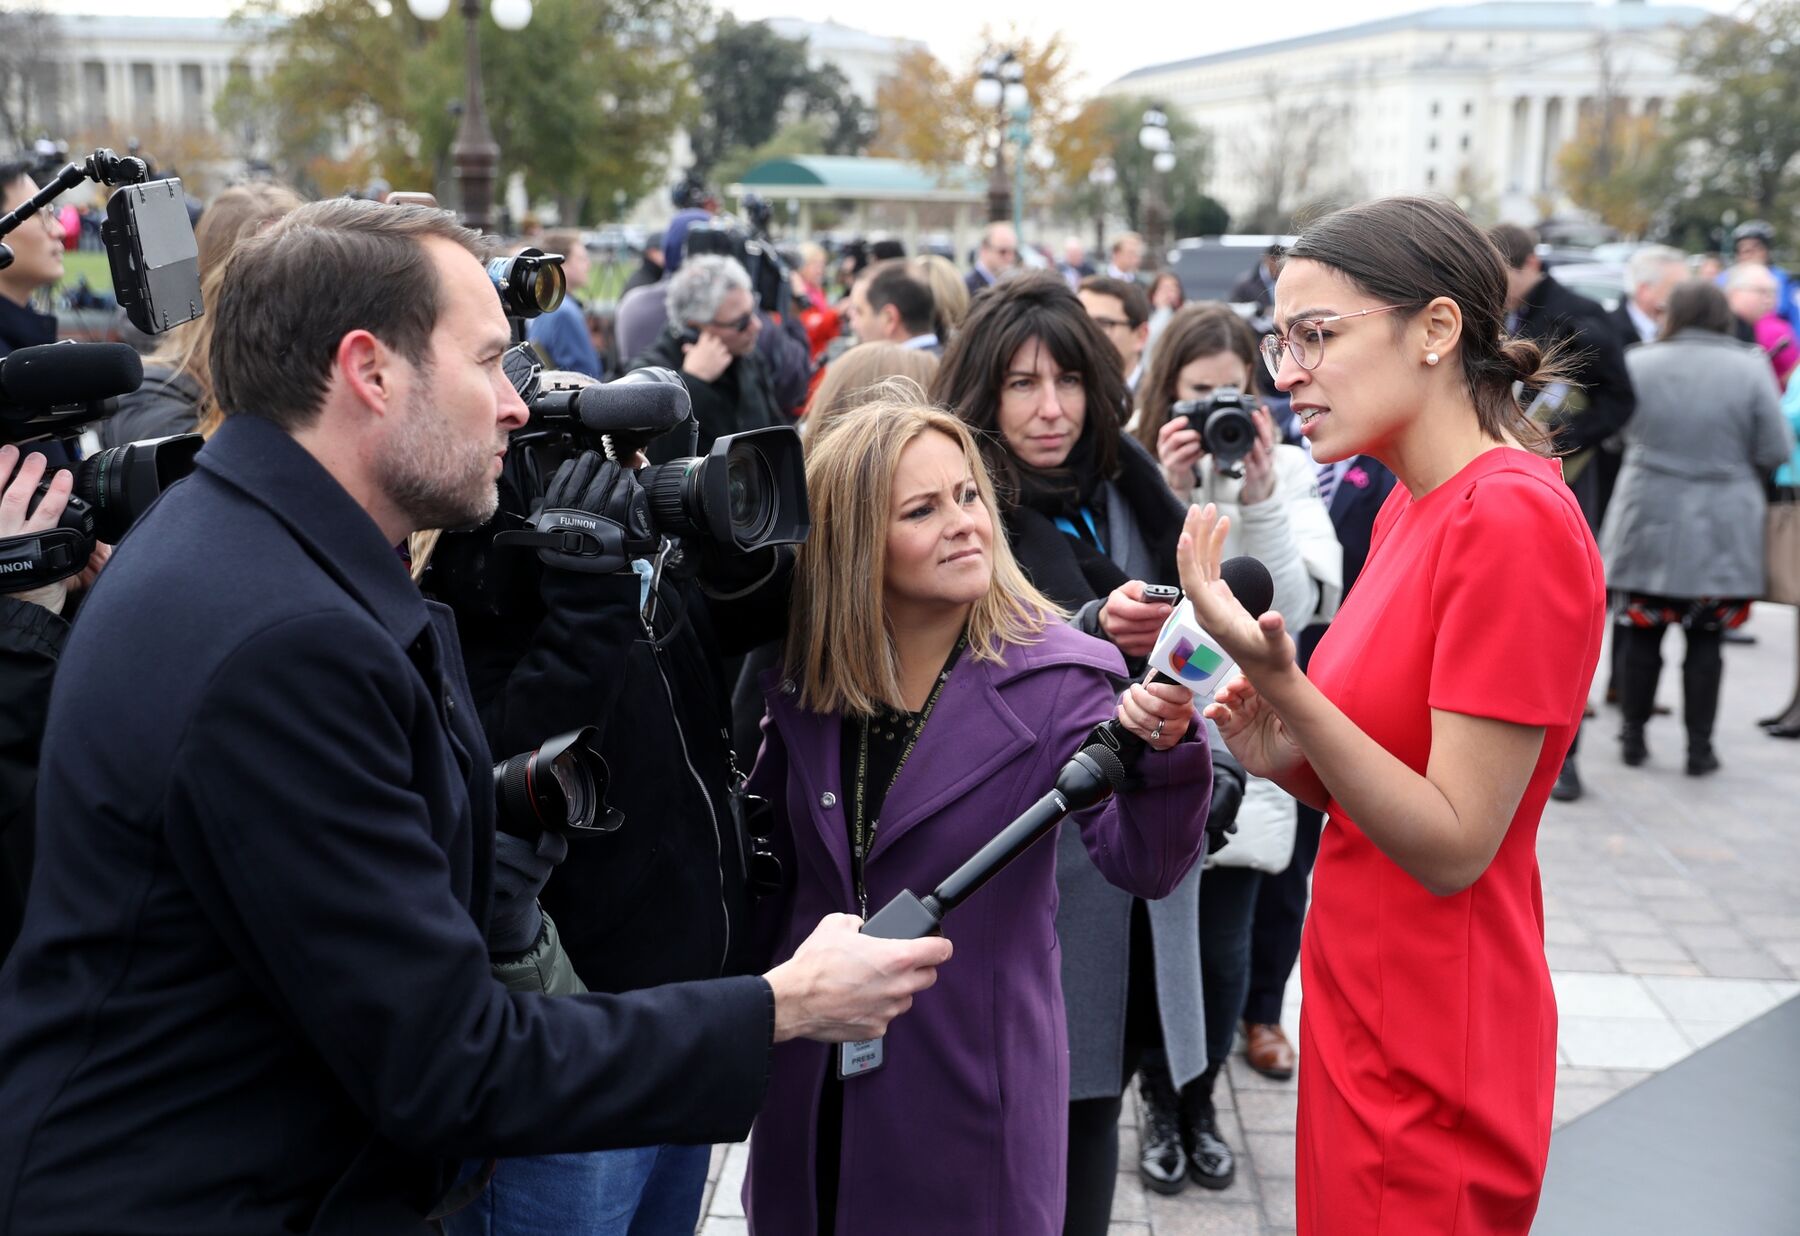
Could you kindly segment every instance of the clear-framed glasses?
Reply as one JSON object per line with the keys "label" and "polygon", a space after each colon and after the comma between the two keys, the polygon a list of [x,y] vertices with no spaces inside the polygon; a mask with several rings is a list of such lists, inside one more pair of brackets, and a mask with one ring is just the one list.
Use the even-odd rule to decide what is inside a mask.
{"label": "clear-framed glasses", "polygon": [[1297,365],[1308,372],[1314,370],[1322,362],[1325,336],[1323,327],[1329,323],[1406,308],[1406,305],[1389,305],[1348,313],[1291,322],[1286,332],[1267,335],[1261,340],[1260,351],[1271,376],[1278,377],[1284,352],[1291,355]]}

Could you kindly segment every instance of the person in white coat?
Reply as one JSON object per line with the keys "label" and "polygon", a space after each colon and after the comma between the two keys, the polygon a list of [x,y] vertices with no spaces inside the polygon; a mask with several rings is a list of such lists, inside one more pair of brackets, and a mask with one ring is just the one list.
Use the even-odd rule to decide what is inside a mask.
{"label": "person in white coat", "polygon": [[[1196,504],[1214,503],[1231,520],[1225,555],[1251,555],[1266,564],[1274,583],[1273,607],[1294,631],[1332,616],[1341,594],[1342,555],[1330,516],[1319,494],[1316,469],[1303,448],[1278,443],[1272,417],[1260,404],[1252,414],[1256,444],[1236,466],[1223,466],[1208,450],[1200,430],[1177,405],[1205,403],[1229,386],[1254,399],[1257,368],[1256,336],[1242,318],[1221,302],[1200,302],[1179,309],[1163,331],[1139,393],[1132,433],[1156,455],[1166,481],[1179,499]],[[1199,926],[1208,1062],[1207,1072],[1176,1091],[1166,1070],[1149,1060],[1140,1071],[1140,1092],[1146,1112],[1140,1173],[1146,1184],[1160,1192],[1177,1192],[1188,1178],[1206,1188],[1224,1189],[1235,1177],[1233,1152],[1219,1136],[1212,1103],[1213,1084],[1229,1053],[1248,987],[1251,929],[1258,886],[1264,873],[1281,872],[1291,858],[1296,821],[1294,800],[1271,782],[1253,777],[1248,780],[1235,836],[1207,861]]]}

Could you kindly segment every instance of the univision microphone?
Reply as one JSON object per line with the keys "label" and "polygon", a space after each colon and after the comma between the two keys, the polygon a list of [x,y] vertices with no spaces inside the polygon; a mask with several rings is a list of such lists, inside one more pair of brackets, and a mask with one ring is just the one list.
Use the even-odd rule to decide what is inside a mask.
{"label": "univision microphone", "polygon": [[[1147,660],[1154,671],[1197,694],[1215,692],[1235,667],[1234,659],[1199,624],[1191,600],[1184,597],[1167,619]],[[1266,567],[1256,557],[1238,556],[1223,562],[1220,576],[1245,610],[1255,617],[1269,610],[1273,599],[1273,581]]]}

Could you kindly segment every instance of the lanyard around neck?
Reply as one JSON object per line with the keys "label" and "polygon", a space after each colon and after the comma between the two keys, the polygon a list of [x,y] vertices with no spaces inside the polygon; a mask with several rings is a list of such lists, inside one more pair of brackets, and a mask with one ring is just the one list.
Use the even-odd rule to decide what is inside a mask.
{"label": "lanyard around neck", "polygon": [[[866,919],[868,910],[864,869],[879,821],[867,819],[866,809],[871,717],[865,716],[861,718],[857,770],[853,794],[852,844],[854,882],[862,916]],[[904,746],[883,798],[884,805],[909,757],[923,732],[954,666],[967,642],[965,635],[959,638],[917,718]]]}

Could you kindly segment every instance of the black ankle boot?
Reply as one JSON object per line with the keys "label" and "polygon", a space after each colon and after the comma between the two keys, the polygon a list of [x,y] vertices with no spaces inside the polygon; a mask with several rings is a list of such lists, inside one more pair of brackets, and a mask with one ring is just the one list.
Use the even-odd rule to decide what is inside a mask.
{"label": "black ankle boot", "polygon": [[1647,761],[1648,754],[1643,725],[1627,723],[1622,728],[1620,735],[1622,761],[1629,766],[1641,766]]}
{"label": "black ankle boot", "polygon": [[1685,771],[1688,776],[1702,776],[1718,771],[1721,765],[1710,743],[1699,744],[1690,743],[1687,753]]}
{"label": "black ankle boot", "polygon": [[1231,1184],[1235,1176],[1235,1156],[1219,1133],[1212,1097],[1219,1068],[1216,1064],[1184,1088],[1181,1095],[1181,1141],[1187,1160],[1187,1174],[1197,1185],[1210,1190],[1222,1190]]}
{"label": "black ankle boot", "polygon": [[1220,1134],[1214,1113],[1209,1109],[1201,1118],[1183,1123],[1183,1142],[1188,1161],[1188,1174],[1195,1183],[1210,1190],[1221,1190],[1231,1186],[1235,1176],[1235,1156]]}
{"label": "black ankle boot", "polygon": [[1145,1185],[1154,1191],[1166,1195],[1178,1193],[1185,1187],[1185,1157],[1178,1113],[1178,1097],[1164,1065],[1146,1063],[1140,1070],[1139,1094],[1143,1106],[1139,1174]]}

